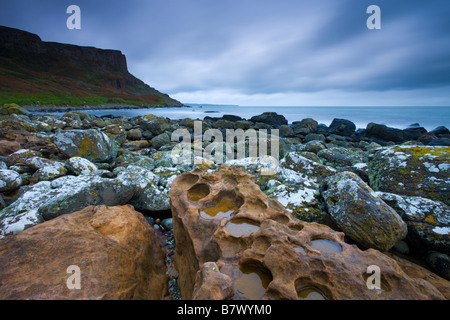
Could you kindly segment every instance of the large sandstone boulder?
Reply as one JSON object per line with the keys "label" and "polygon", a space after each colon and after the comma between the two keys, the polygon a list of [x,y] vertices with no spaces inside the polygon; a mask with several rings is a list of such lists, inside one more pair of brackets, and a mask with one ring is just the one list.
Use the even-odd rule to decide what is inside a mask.
{"label": "large sandstone boulder", "polygon": [[55,136],[55,144],[63,154],[69,157],[82,157],[94,162],[110,162],[116,158],[117,154],[117,145],[115,141],[109,138],[107,134],[94,129],[88,130],[73,130],[57,133]]}
{"label": "large sandstone boulder", "polygon": [[422,197],[443,202],[450,206],[450,181],[449,177],[450,167],[450,147],[424,146],[394,146],[390,147],[376,149],[371,155],[368,165],[369,171],[370,184],[374,190],[387,192],[401,195]]}
{"label": "large sandstone boulder", "polygon": [[[0,299],[37,299],[41,300],[52,299],[104,299],[108,300],[129,299],[161,299],[166,295],[168,278],[165,272],[164,258],[165,254],[153,230],[142,215],[130,206],[114,207],[99,206],[90,208],[46,222],[15,235],[6,237],[0,240],[0,279],[1,286]],[[79,289],[72,289],[76,281],[71,278],[74,274],[70,266],[76,266],[80,273]]]}
{"label": "large sandstone boulder", "polygon": [[[403,270],[404,264],[374,249],[362,250],[344,241],[344,233],[335,231],[324,225],[299,221],[291,216],[278,201],[268,198],[254,182],[254,177],[238,168],[222,166],[218,172],[211,173],[198,169],[183,174],[174,181],[170,190],[176,251],[174,260],[179,273],[178,283],[184,299],[190,299],[199,294],[207,299],[206,288],[215,294],[211,298],[230,297],[229,277],[235,290],[232,299],[298,299],[315,297],[325,299],[450,299],[450,283],[419,266],[409,265]],[[377,291],[368,285],[371,280],[370,266],[378,266],[381,271],[381,283]],[[223,293],[217,293],[223,287]]]}
{"label": "large sandstone boulder", "polygon": [[351,172],[341,172],[328,179],[324,185],[322,195],[326,201],[329,213],[340,229],[348,236],[362,245],[368,248],[374,248],[383,251],[387,251],[399,240],[405,238],[407,231],[407,225],[401,218],[394,209],[389,206],[363,181],[355,174]]}

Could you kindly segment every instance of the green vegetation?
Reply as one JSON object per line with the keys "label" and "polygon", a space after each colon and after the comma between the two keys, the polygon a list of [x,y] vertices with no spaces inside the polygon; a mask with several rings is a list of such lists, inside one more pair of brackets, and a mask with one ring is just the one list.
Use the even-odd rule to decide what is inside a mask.
{"label": "green vegetation", "polygon": [[102,105],[122,105],[149,106],[159,106],[164,105],[167,103],[163,97],[159,96],[159,98],[156,102],[150,103],[138,100],[138,95],[136,100],[125,99],[116,97],[110,97],[98,95],[85,96],[81,97],[62,93],[48,93],[26,94],[15,92],[0,91],[0,105],[10,103],[15,103],[19,105],[31,105],[68,106],[83,106],[87,105],[91,106]]}

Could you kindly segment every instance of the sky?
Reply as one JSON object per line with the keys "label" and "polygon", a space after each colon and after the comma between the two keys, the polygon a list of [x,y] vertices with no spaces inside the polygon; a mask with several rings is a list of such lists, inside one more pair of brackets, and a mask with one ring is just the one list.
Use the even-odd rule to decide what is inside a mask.
{"label": "sky", "polygon": [[[42,40],[121,50],[126,56],[130,73],[157,89],[184,103],[225,104],[254,106],[450,106],[450,1],[446,0],[240,0],[134,0],[127,1],[81,0],[12,0],[0,0],[0,25],[26,30],[39,35]],[[78,5],[81,10],[81,30],[69,30],[65,24],[70,15],[66,12],[68,5]],[[371,4],[380,7],[381,29],[369,29],[366,22],[372,16],[366,10]]]}

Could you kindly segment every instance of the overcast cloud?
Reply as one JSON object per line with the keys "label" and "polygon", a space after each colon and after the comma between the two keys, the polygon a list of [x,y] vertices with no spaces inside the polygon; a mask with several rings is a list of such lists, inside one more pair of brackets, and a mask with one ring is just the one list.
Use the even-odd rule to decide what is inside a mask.
{"label": "overcast cloud", "polygon": [[[45,1],[3,0],[0,4],[0,25],[18,28],[37,34],[45,41],[53,41],[121,50],[126,55],[130,72],[148,84],[185,103],[222,103],[251,105],[450,105],[450,0],[425,1],[405,0],[277,0],[154,0],[108,1],[97,0]],[[81,7],[82,30],[67,30],[66,25],[66,8],[73,3]],[[375,3],[381,8],[382,30],[370,30],[366,27],[367,7]]]}

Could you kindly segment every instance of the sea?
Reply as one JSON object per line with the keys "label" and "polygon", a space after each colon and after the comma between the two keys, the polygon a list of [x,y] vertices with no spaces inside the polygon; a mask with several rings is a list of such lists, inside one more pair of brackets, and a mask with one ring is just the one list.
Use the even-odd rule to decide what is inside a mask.
{"label": "sea", "polygon": [[[303,106],[299,107],[261,106],[199,105],[189,105],[189,107],[146,108],[138,109],[122,109],[82,110],[100,117],[107,115],[132,117],[152,114],[156,116],[161,116],[176,120],[185,118],[198,119],[203,119],[208,116],[211,117],[221,117],[224,115],[235,115],[248,120],[252,117],[267,112],[275,112],[284,116],[290,124],[296,121],[300,121],[305,118],[313,118],[318,122],[329,126],[334,119],[344,119],[352,121],[358,129],[365,129],[370,122],[381,124],[400,129],[404,129],[413,126],[419,125],[430,131],[440,126],[444,126],[450,129],[450,107],[426,107],[414,106],[408,107],[404,106],[400,107],[339,107],[335,106],[331,107],[311,107]],[[53,112],[53,114],[65,114],[62,112]]]}

